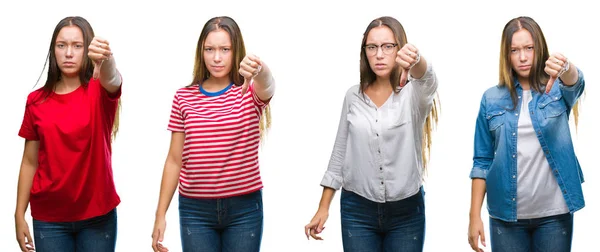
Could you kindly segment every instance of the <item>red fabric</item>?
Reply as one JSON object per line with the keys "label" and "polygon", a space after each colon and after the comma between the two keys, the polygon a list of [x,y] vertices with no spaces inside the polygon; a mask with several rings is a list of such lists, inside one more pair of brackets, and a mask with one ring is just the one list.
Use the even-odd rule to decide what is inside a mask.
{"label": "red fabric", "polygon": [[121,90],[114,94],[110,94],[100,85],[99,80],[92,79],[87,86],[82,86],[68,94],[51,93],[48,97],[39,89],[29,94],[22,125],[18,135],[28,140],[39,141],[38,164],[30,193],[31,214],[34,219],[51,222],[69,222],[82,220],[106,214],[121,202],[114,185],[111,160],[111,133],[119,98],[121,94]]}

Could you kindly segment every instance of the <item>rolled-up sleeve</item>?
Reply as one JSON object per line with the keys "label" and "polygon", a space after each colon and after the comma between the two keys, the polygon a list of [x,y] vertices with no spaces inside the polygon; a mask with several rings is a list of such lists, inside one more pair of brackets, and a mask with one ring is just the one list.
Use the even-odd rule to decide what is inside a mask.
{"label": "rolled-up sleeve", "polygon": [[474,142],[474,147],[473,166],[470,175],[471,179],[477,178],[486,179],[490,165],[494,157],[494,139],[489,129],[487,120],[486,116],[485,99],[485,95],[484,95],[480,104],[480,107],[476,123]]}
{"label": "rolled-up sleeve", "polygon": [[585,83],[584,77],[582,71],[579,70],[581,69],[577,69],[578,74],[578,78],[577,82],[573,85],[568,86],[564,84],[560,78],[559,78],[555,81],[555,85],[557,81],[558,83],[559,88],[560,87],[562,95],[565,100],[570,108],[572,108],[576,102],[583,92],[584,91]]}
{"label": "rolled-up sleeve", "polygon": [[338,190],[342,187],[343,174],[342,171],[345,160],[345,156],[347,144],[348,132],[348,125],[347,116],[348,110],[347,97],[345,97],[339,123],[336,137],[333,149],[327,170],[321,182],[321,186],[328,187]]}

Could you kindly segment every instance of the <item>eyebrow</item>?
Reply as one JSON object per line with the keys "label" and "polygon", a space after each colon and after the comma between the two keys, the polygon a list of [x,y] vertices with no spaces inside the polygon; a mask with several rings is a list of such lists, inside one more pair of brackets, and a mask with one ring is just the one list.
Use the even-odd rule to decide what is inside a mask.
{"label": "eyebrow", "polygon": [[[57,43],[69,43],[68,41],[64,40],[57,39],[56,42]],[[83,44],[85,42],[81,41],[72,41],[72,43],[79,43]]]}

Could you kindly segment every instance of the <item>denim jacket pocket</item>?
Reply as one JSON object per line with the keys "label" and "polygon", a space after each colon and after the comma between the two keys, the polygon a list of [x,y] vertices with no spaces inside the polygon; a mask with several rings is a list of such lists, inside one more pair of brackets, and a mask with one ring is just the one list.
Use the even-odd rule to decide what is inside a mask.
{"label": "denim jacket pocket", "polygon": [[561,94],[553,94],[555,95],[546,96],[538,103],[538,107],[542,112],[545,118],[548,118],[557,117],[563,114],[567,109],[567,107]]}
{"label": "denim jacket pocket", "polygon": [[486,117],[488,121],[488,126],[490,131],[495,131],[496,129],[504,124],[504,115],[506,111],[507,110],[493,110],[495,111],[491,111],[486,114]]}

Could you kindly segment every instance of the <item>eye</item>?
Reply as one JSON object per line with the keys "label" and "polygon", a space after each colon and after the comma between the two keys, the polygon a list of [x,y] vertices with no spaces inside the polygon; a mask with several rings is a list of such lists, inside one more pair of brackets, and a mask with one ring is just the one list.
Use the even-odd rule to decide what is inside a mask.
{"label": "eye", "polygon": [[81,49],[79,48],[83,48],[83,45],[81,44],[76,44],[75,47],[76,48]]}
{"label": "eye", "polygon": [[515,53],[518,51],[515,49],[511,49],[510,51],[511,53]]}
{"label": "eye", "polygon": [[384,48],[387,49],[392,49],[393,47],[393,45],[391,44],[388,44],[384,45]]}
{"label": "eye", "polygon": [[210,48],[205,48],[204,51],[209,52],[210,52],[214,49]]}
{"label": "eye", "polygon": [[377,47],[373,45],[367,45],[366,48],[368,50],[375,50]]}
{"label": "eye", "polygon": [[225,52],[228,52],[232,49],[230,48],[223,48],[222,50]]}
{"label": "eye", "polygon": [[532,46],[526,48],[531,51],[532,50],[535,48]]}
{"label": "eye", "polygon": [[56,47],[61,48],[65,47],[64,46],[64,44],[57,44]]}

